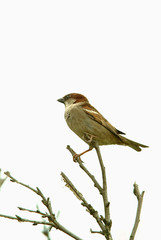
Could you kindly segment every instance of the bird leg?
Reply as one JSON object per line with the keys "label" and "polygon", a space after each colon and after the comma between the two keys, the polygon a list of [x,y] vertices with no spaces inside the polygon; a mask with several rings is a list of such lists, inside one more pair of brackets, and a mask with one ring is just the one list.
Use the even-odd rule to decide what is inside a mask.
{"label": "bird leg", "polygon": [[94,140],[95,136],[87,133],[86,132],[82,138],[89,144],[89,149],[79,154],[74,154],[73,157],[73,161],[76,162],[77,160],[77,158],[90,151],[93,149],[93,145],[95,141]]}
{"label": "bird leg", "polygon": [[84,154],[92,150],[93,148],[93,146],[89,146],[89,149],[88,149],[83,152],[79,154],[74,154],[73,157],[73,161],[76,162],[77,162],[77,159]]}

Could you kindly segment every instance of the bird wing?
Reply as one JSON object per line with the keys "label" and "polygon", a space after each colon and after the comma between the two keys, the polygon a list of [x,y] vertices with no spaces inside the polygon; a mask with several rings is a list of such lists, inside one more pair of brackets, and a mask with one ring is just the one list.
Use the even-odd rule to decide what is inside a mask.
{"label": "bird wing", "polygon": [[107,121],[97,110],[98,109],[96,109],[88,103],[86,103],[82,106],[84,111],[92,120],[94,120],[95,121],[104,127],[108,130],[115,135],[117,135],[119,137],[118,133],[119,134],[126,134],[124,133],[119,130],[118,130]]}

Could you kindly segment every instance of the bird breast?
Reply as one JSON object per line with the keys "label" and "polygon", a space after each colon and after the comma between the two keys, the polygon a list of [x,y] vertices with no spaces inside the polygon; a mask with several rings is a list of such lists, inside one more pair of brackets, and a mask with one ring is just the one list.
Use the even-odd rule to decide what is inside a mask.
{"label": "bird breast", "polygon": [[87,131],[87,127],[88,123],[87,122],[87,118],[85,113],[79,104],[73,104],[67,107],[66,106],[65,113],[65,119],[70,129],[75,132],[78,136],[82,138],[84,133],[85,132]]}

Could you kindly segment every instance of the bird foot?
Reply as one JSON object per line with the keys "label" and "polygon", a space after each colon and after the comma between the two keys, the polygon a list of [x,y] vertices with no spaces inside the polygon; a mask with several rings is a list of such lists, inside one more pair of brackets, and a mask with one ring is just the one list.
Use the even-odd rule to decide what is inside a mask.
{"label": "bird foot", "polygon": [[73,161],[76,162],[81,161],[82,163],[84,162],[80,159],[80,155],[81,156],[86,153],[92,150],[93,148],[93,146],[90,146],[89,149],[88,149],[85,151],[79,154],[74,154],[73,157]]}
{"label": "bird foot", "polygon": [[79,162],[80,160],[83,164],[83,162],[80,157],[82,155],[80,154],[76,154],[76,152],[73,156],[73,161],[75,162]]}

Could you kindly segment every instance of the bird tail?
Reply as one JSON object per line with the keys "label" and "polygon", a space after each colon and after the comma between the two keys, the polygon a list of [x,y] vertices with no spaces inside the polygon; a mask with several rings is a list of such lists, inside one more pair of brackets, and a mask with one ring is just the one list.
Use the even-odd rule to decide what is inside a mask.
{"label": "bird tail", "polygon": [[150,147],[145,145],[144,145],[140,143],[136,142],[124,137],[119,135],[119,136],[124,144],[130,147],[139,152],[139,151],[143,150],[140,148],[145,148]]}

